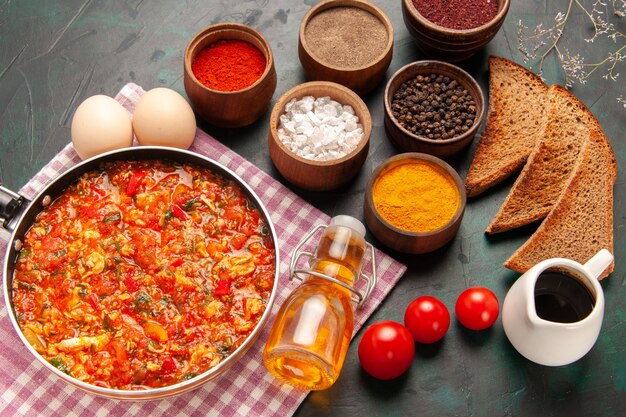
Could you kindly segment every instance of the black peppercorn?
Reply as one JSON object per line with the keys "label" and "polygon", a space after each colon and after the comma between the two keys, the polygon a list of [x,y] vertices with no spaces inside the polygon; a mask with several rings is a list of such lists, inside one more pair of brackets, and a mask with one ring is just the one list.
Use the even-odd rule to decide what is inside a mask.
{"label": "black peppercorn", "polygon": [[476,116],[476,104],[473,98],[466,89],[455,80],[443,75],[434,73],[426,75],[419,75],[403,83],[393,95],[392,104],[392,113],[394,118],[406,129],[419,136],[423,136],[433,139],[450,139],[467,131],[474,124]]}

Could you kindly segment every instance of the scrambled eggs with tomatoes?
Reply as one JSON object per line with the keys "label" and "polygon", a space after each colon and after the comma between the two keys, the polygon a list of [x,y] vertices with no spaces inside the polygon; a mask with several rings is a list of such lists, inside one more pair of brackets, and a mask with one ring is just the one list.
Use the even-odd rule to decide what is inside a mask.
{"label": "scrambled eggs with tomatoes", "polygon": [[77,379],[101,387],[127,390],[167,386],[189,379],[217,365],[242,344],[258,323],[270,297],[275,275],[275,250],[268,227],[237,184],[204,168],[160,161],[129,161],[106,164],[99,170],[85,174],[61,196],[39,214],[26,236],[16,266],[12,289],[14,307],[24,336],[36,350],[54,366]]}

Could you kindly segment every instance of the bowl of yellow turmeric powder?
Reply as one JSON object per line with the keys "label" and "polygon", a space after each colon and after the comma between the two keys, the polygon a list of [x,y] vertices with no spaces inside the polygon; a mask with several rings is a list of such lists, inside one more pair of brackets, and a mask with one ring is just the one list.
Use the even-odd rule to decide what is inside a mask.
{"label": "bowl of yellow turmeric powder", "polygon": [[370,177],[366,188],[364,206],[364,217],[369,229],[377,239],[390,248],[400,252],[417,254],[430,252],[441,248],[453,239],[459,229],[463,216],[466,203],[466,195],[463,183],[457,172],[447,163],[432,155],[420,153],[404,153],[389,158],[375,169]]}

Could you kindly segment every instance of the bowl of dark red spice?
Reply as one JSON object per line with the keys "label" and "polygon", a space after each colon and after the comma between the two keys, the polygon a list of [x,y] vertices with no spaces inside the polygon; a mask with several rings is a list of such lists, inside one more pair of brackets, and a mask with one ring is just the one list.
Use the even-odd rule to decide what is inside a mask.
{"label": "bowl of dark red spice", "polygon": [[361,95],[367,94],[377,86],[383,78],[391,62],[393,49],[393,27],[388,17],[376,6],[368,2],[357,0],[333,0],[321,2],[309,10],[301,22],[299,34],[298,52],[300,61],[309,80],[329,81],[341,84]]}
{"label": "bowl of dark red spice", "polygon": [[233,23],[221,23],[204,28],[191,40],[186,49],[184,59],[184,83],[186,92],[197,113],[209,123],[219,127],[234,128],[249,125],[261,117],[267,110],[276,87],[277,81],[272,52],[269,43],[260,33],[245,25]]}
{"label": "bowl of dark red spice", "polygon": [[400,149],[407,152],[420,152],[430,154],[444,159],[456,155],[471,143],[483,119],[485,108],[482,90],[474,78],[462,69],[454,65],[440,61],[417,61],[400,68],[392,77],[387,84],[384,95],[384,125],[389,139]]}
{"label": "bowl of dark red spice", "polygon": [[370,113],[365,103],[355,92],[337,83],[322,81],[313,81],[297,85],[282,95],[275,104],[270,117],[270,128],[268,134],[268,145],[270,156],[276,168],[287,181],[303,189],[314,191],[321,191],[335,189],[345,184],[357,175],[367,157],[372,126]]}
{"label": "bowl of dark red spice", "polygon": [[510,0],[402,0],[402,11],[405,24],[416,45],[429,57],[455,62],[467,59],[487,44],[496,35],[504,21],[510,5]]}

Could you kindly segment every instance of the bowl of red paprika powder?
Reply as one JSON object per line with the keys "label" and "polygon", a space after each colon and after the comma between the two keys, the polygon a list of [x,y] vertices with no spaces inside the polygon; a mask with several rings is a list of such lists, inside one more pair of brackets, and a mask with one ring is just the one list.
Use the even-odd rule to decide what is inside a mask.
{"label": "bowl of red paprika powder", "polygon": [[420,50],[430,57],[453,62],[461,61],[470,57],[487,44],[496,35],[504,21],[510,5],[510,0],[402,0],[402,11],[405,24],[414,41]]}
{"label": "bowl of red paprika powder", "polygon": [[198,33],[187,46],[184,57],[184,84],[186,92],[197,113],[209,123],[219,127],[234,128],[249,125],[261,117],[267,110],[276,87],[277,81],[273,57],[269,43],[261,34],[246,25],[234,23],[222,23],[209,26]]}

